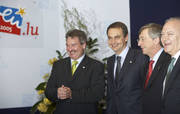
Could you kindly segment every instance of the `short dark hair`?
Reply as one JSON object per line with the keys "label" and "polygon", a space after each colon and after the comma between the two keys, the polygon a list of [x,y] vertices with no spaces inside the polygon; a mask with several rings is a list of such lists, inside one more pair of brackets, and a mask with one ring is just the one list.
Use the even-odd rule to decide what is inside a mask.
{"label": "short dark hair", "polygon": [[67,32],[65,38],[66,36],[66,41],[68,37],[72,37],[70,38],[77,37],[78,38],[81,44],[83,44],[87,42],[87,37],[84,31],[83,31],[76,29],[72,29],[74,30],[70,30]]}
{"label": "short dark hair", "polygon": [[128,33],[128,31],[127,27],[124,23],[120,22],[115,22],[111,24],[108,26],[108,27],[106,32],[108,36],[108,32],[110,28],[121,28],[123,32],[123,36],[126,37]]}

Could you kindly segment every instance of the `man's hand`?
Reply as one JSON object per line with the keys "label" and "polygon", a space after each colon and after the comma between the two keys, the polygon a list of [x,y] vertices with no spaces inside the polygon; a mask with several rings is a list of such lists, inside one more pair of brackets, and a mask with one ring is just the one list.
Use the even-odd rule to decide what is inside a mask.
{"label": "man's hand", "polygon": [[71,89],[68,87],[66,87],[63,85],[57,89],[57,94],[58,98],[63,100],[64,99],[71,98]]}

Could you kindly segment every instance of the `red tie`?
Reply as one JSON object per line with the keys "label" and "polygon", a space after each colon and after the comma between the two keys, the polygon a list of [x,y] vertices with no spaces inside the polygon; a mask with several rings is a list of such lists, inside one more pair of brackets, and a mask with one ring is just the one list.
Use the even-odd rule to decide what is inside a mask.
{"label": "red tie", "polygon": [[146,79],[144,88],[146,88],[149,80],[152,73],[152,70],[154,61],[152,59],[149,63],[149,67],[147,77]]}

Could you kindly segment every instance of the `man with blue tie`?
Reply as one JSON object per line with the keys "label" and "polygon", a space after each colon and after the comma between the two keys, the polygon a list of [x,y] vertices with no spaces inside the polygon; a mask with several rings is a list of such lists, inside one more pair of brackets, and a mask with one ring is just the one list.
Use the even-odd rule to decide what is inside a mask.
{"label": "man with blue tie", "polygon": [[161,40],[164,47],[165,52],[166,52],[171,55],[171,60],[167,66],[167,70],[163,72],[165,72],[165,78],[163,83],[162,96],[162,104],[163,102],[162,109],[162,114],[180,114],[180,17],[173,17],[166,20],[161,33]]}
{"label": "man with blue tie", "polygon": [[128,32],[127,27],[124,23],[120,22],[114,22],[107,28],[108,44],[111,49],[116,53],[107,59],[107,70],[108,74],[107,81],[107,107],[106,114],[142,114],[142,96],[143,84],[141,75],[141,71],[143,63],[143,57],[144,57],[140,51],[132,49],[127,46],[128,36]]}

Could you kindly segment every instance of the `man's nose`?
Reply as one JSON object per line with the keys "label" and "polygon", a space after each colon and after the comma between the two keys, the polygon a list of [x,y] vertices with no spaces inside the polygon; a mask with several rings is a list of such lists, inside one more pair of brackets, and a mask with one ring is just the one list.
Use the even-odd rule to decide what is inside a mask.
{"label": "man's nose", "polygon": [[114,38],[110,41],[113,43],[117,42],[116,41]]}
{"label": "man's nose", "polygon": [[138,46],[141,46],[141,42],[138,38],[137,42]]}

